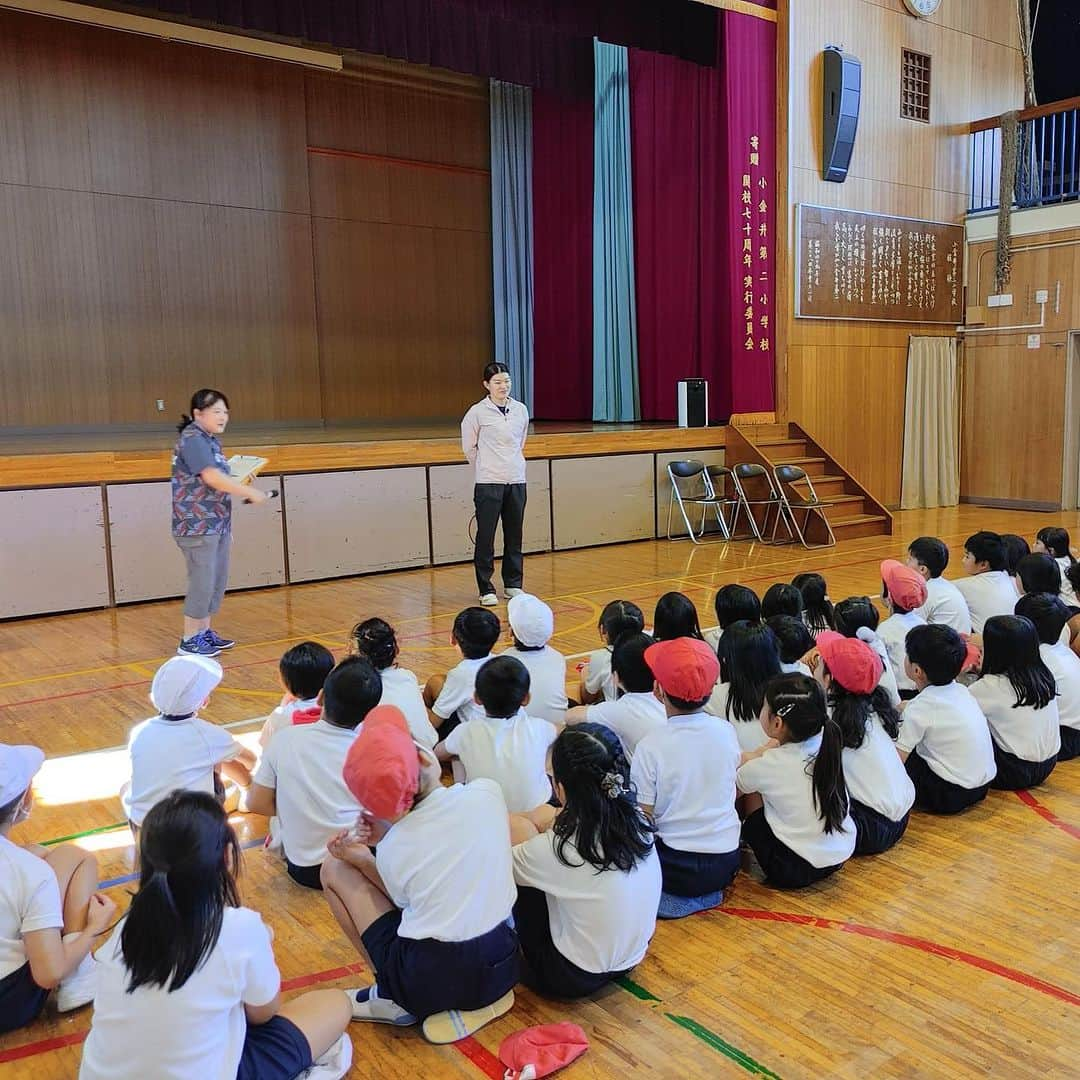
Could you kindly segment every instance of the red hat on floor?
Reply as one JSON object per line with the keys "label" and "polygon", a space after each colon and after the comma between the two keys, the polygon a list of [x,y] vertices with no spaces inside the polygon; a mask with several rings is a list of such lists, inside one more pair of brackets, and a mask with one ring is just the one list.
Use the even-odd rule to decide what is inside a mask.
{"label": "red hat on floor", "polygon": [[547,1076],[577,1059],[588,1049],[588,1040],[582,1028],[576,1024],[565,1022],[532,1027],[516,1032],[504,1039],[499,1048],[499,1058],[507,1067],[503,1080],[531,1080]]}
{"label": "red hat on floor", "polygon": [[657,682],[668,695],[690,702],[702,700],[711,694],[720,674],[719,662],[716,653],[703,640],[683,637],[653,644],[645,650],[644,657]]}
{"label": "red hat on floor", "polygon": [[894,560],[886,560],[881,563],[881,576],[889,597],[898,605],[910,612],[920,607],[926,602],[927,596],[926,583],[922,576],[914,570]]}
{"label": "red hat on floor", "polygon": [[372,709],[365,718],[358,734],[350,746],[343,768],[343,779],[347,787],[363,808],[376,818],[394,819],[411,807],[419,786],[419,758],[403,713],[396,706],[384,705]]}
{"label": "red hat on floor", "polygon": [[868,695],[877,687],[885,667],[880,657],[866,642],[853,638],[848,638],[834,631],[823,631],[817,636],[816,645],[832,677],[849,692],[860,695]]}

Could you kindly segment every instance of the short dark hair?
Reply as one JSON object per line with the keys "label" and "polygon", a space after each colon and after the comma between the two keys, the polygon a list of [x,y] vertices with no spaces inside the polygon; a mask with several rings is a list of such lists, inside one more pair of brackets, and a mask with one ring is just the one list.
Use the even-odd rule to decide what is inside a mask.
{"label": "short dark hair", "polygon": [[946,686],[953,682],[961,672],[967,656],[967,647],[964,641],[954,629],[944,624],[918,625],[908,632],[906,639],[906,650],[908,659],[922,669],[930,683],[936,686]]}
{"label": "short dark hair", "polygon": [[351,656],[342,659],[327,677],[323,689],[323,718],[334,726],[354,730],[379,702],[382,695],[382,681],[380,675],[365,657]]}
{"label": "short dark hair", "polygon": [[711,694],[696,701],[692,701],[680,698],[670,694],[665,691],[666,700],[670,703],[673,708],[682,713],[686,713],[700,711],[710,699]]}
{"label": "short dark hair", "polygon": [[761,603],[757,595],[752,589],[740,584],[729,584],[720,588],[716,594],[714,605],[716,615],[720,629],[724,630],[734,622],[743,620],[751,622],[759,622],[761,617]]}
{"label": "short dark hair", "polygon": [[652,690],[655,680],[654,676],[644,657],[645,650],[653,644],[653,637],[643,633],[628,633],[621,636],[614,644],[611,661],[612,670],[618,678],[620,684],[627,693],[644,693]]}
{"label": "short dark hair", "polygon": [[769,588],[762,599],[762,616],[766,621],[774,615],[783,614],[801,617],[804,607],[803,597],[801,591],[793,585],[784,583],[776,583]]}
{"label": "short dark hair", "polygon": [[846,598],[834,605],[834,618],[836,631],[849,638],[856,638],[858,629],[865,627],[876,632],[880,621],[880,615],[877,608],[868,596]]}
{"label": "short dark hair", "polygon": [[814,638],[805,624],[800,618],[788,615],[777,615],[767,620],[766,624],[773,632],[779,645],[779,655],[782,663],[792,664],[801,660],[814,646]]}
{"label": "short dark hair", "polygon": [[1027,618],[1034,624],[1042,644],[1052,645],[1058,642],[1070,617],[1069,609],[1059,596],[1046,593],[1034,593],[1020,597],[1015,606],[1015,614]]}
{"label": "short dark hair", "polygon": [[1024,538],[1016,534],[1001,534],[1001,539],[1005,554],[1005,568],[1011,576],[1016,576],[1019,562],[1031,553],[1030,547]]}
{"label": "short dark hair", "polygon": [[335,666],[335,660],[331,651],[321,644],[311,641],[304,641],[286,651],[279,660],[279,671],[283,683],[290,693],[300,700],[314,699],[323,688],[326,679]]}
{"label": "short dark hair", "polygon": [[514,716],[523,705],[530,689],[531,679],[528,669],[517,658],[503,654],[486,661],[478,670],[475,681],[475,695],[489,717],[508,718]]}
{"label": "short dark hair", "polygon": [[949,550],[946,544],[938,537],[923,536],[917,538],[909,544],[908,551],[909,555],[928,570],[931,578],[938,578],[943,574],[949,563]]}
{"label": "short dark hair", "polygon": [[496,375],[502,373],[510,374],[510,369],[505,363],[497,362],[491,362],[486,365],[483,371],[483,381],[488,382]]}
{"label": "short dark hair", "polygon": [[671,640],[683,637],[702,639],[698,615],[695,605],[684,593],[672,591],[660,597],[655,608],[653,623],[653,635],[657,641]]}
{"label": "short dark hair", "polygon": [[976,563],[986,562],[992,571],[1000,571],[1006,569],[1006,555],[1005,546],[1000,534],[987,531],[981,531],[969,536],[964,545],[965,549],[974,559]]}
{"label": "short dark hair", "polygon": [[473,606],[462,610],[455,619],[452,631],[453,639],[467,659],[481,659],[487,657],[498,640],[501,632],[501,625],[497,616],[492,612],[482,607]]}
{"label": "short dark hair", "polygon": [[399,647],[393,627],[381,618],[373,617],[360,622],[353,629],[351,634],[357,654],[366,657],[379,672],[393,666],[399,652]]}
{"label": "short dark hair", "polygon": [[1016,568],[1024,593],[1047,593],[1056,594],[1060,592],[1062,575],[1060,566],[1052,555],[1045,553],[1032,553],[1021,559]]}

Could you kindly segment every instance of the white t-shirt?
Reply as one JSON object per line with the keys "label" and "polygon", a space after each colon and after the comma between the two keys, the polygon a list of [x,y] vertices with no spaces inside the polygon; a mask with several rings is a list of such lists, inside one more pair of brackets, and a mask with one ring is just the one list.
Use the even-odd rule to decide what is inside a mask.
{"label": "white t-shirt", "polygon": [[667,717],[665,707],[651,690],[646,692],[626,693],[613,701],[605,701],[588,707],[586,713],[587,722],[603,724],[619,737],[627,757],[631,759],[638,744],[643,737],[652,731],[667,724]]}
{"label": "white t-shirt", "polygon": [[953,582],[941,577],[926,580],[927,602],[917,611],[927,623],[948,625],[961,634],[970,634],[972,630],[971,617],[966,599]]}
{"label": "white t-shirt", "polygon": [[1058,708],[1060,726],[1080,730],[1080,659],[1069,646],[1059,642],[1052,645],[1040,644],[1040,655],[1055,677],[1059,696],[1056,702]]}
{"label": "white t-shirt", "polygon": [[350,828],[355,822],[361,808],[346,786],[342,777],[344,762],[358,731],[336,727],[322,718],[312,724],[290,727],[279,732],[267,748],[253,776],[253,782],[275,791],[280,836],[286,857],[295,865],[308,867],[321,864],[327,856],[327,842],[340,830]]}
{"label": "white t-shirt", "polygon": [[700,712],[670,717],[667,724],[648,734],[638,743],[631,766],[631,778],[642,806],[653,806],[653,815],[661,840],[676,850],[710,854],[731,852],[739,848],[740,824],[735,808],[735,774],[740,757],[740,748],[732,725],[724,719]]}
{"label": "white t-shirt", "polygon": [[809,667],[801,661],[790,663],[780,662],[781,673],[794,673],[809,676],[813,676]]}
{"label": "white t-shirt", "polygon": [[465,785],[435,788],[405,817],[393,825],[377,846],[376,865],[391,899],[403,912],[398,935],[418,940],[467,941],[487,933],[509,917],[517,895],[513,879],[508,812],[498,783],[480,778]]}
{"label": "white t-shirt", "polygon": [[989,727],[979,705],[968,689],[955,682],[943,686],[929,685],[908,703],[902,716],[896,747],[905,753],[918,752],[935,774],[950,783],[969,790],[985,786],[997,773]]}
{"label": "white t-shirt", "polygon": [[611,667],[612,648],[606,647],[595,651],[590,654],[585,674],[585,688],[591,694],[603,693],[604,699],[610,701],[616,698],[617,692]]}
{"label": "white t-shirt", "polygon": [[1016,705],[1016,695],[1006,674],[984,675],[969,688],[986,717],[994,740],[1000,748],[1025,761],[1043,762],[1059,752],[1061,746],[1059,713],[1056,699],[1041,709]]}
{"label": "white t-shirt", "polygon": [[567,841],[563,855],[573,865],[567,866],[556,856],[556,836],[550,829],[513,848],[513,873],[518,885],[537,888],[546,894],[552,940],[561,955],[588,973],[623,972],[642,961],[655,928],[661,889],[661,867],[655,847],[628,872],[612,869],[598,872],[594,866],[583,861],[572,841]]}
{"label": "white t-shirt", "polygon": [[856,839],[856,828],[850,816],[846,816],[839,830],[827,834],[814,799],[811,765],[821,746],[821,733],[800,743],[788,743],[767,750],[759,757],[746,762],[738,769],[737,783],[740,793],[758,792],[763,798],[765,818],[776,837],[815,868],[824,868],[841,864],[853,855]]}
{"label": "white t-shirt", "polygon": [[1077,606],[1077,595],[1072,585],[1066,576],[1066,571],[1070,569],[1073,564],[1072,560],[1067,557],[1060,557],[1055,560],[1058,564],[1061,570],[1062,582],[1060,592],[1060,596],[1064,603],[1071,606]]}
{"label": "white t-shirt", "polygon": [[256,911],[242,908],[225,908],[219,940],[207,958],[179,990],[143,986],[130,994],[125,991],[130,977],[121,955],[122,922],[97,955],[99,980],[90,1032],[84,1047],[79,1080],[214,1080],[235,1080],[247,1030],[244,1005],[261,1006],[273,1000],[280,988],[280,978],[273,954],[269,931]]}
{"label": "white t-shirt", "polygon": [[717,652],[719,644],[724,632],[718,625],[717,627],[709,629],[703,631],[703,638],[713,651]]}
{"label": "white t-shirt", "polygon": [[437,743],[437,734],[431,723],[416,676],[412,671],[391,666],[379,672],[382,682],[382,693],[379,704],[396,706],[404,715],[413,740],[430,749]]}
{"label": "white t-shirt", "polygon": [[292,725],[293,714],[297,711],[311,709],[318,707],[318,702],[317,698],[306,700],[294,700],[278,706],[265,720],[259,736],[260,749],[265,750],[274,736],[280,731]]}
{"label": "white t-shirt", "polygon": [[474,701],[476,674],[491,656],[481,658],[473,659],[464,658],[447,673],[446,681],[432,708],[432,713],[444,720],[450,719],[456,713],[462,723],[484,717],[484,708]]}
{"label": "white t-shirt", "polygon": [[925,620],[916,611],[905,614],[894,614],[884,620],[879,626],[877,634],[885,646],[889,662],[898,690],[905,691],[912,691],[916,689],[914,682],[906,676],[904,665],[906,650],[905,642],[908,632],[917,626],[925,625]]}
{"label": "white t-shirt", "polygon": [[451,732],[445,741],[446,750],[460,759],[465,771],[466,782],[486,777],[500,786],[508,810],[512,813],[528,812],[548,802],[553,792],[546,768],[547,751],[557,736],[558,730],[549,722],[527,715],[523,711],[511,718],[484,718],[460,725]]}
{"label": "white t-shirt", "polygon": [[843,770],[850,797],[895,822],[900,821],[911,808],[915,799],[915,788],[896,750],[896,745],[886,732],[877,716],[872,713],[867,722],[866,737],[858,749],[844,748],[842,752]]}
{"label": "white t-shirt", "polygon": [[988,571],[955,580],[955,586],[965,599],[971,615],[973,633],[981,634],[986,620],[992,616],[1013,614],[1019,597],[1012,579],[1006,571]]}
{"label": "white t-shirt", "polygon": [[126,816],[136,825],[141,825],[146,814],[156,803],[176,790],[189,790],[214,794],[214,771],[216,766],[235,757],[240,748],[231,735],[220,727],[196,717],[169,721],[159,715],[136,725],[129,738],[128,749],[131,766],[131,784],[123,800]]}
{"label": "white t-shirt", "polygon": [[61,930],[63,926],[62,907],[58,881],[53,870],[47,862],[0,835],[0,979],[18,970],[27,962],[23,939],[24,934],[47,929]]}
{"label": "white t-shirt", "polygon": [[568,705],[566,690],[566,661],[561,653],[549,646],[539,650],[522,651],[512,647],[501,654],[517,658],[530,673],[530,698],[527,708],[530,715],[561,726],[564,721]]}
{"label": "white t-shirt", "polygon": [[736,735],[740,751],[747,752],[757,749],[769,740],[757,718],[747,721],[738,720],[733,716],[726,716],[730,688],[730,684],[718,682],[704,708],[706,713],[722,719],[728,719]]}

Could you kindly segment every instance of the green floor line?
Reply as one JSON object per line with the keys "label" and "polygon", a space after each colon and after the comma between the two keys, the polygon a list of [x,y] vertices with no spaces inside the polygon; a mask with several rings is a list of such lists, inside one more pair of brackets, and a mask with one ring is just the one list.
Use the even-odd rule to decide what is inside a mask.
{"label": "green floor line", "polygon": [[119,822],[94,828],[41,842],[41,846],[46,847],[54,846],[62,843],[74,841],[84,838],[114,831],[129,827],[126,821]]}
{"label": "green floor line", "polygon": [[686,1030],[714,1049],[721,1053],[753,1075],[768,1078],[768,1080],[781,1080],[776,1074],[745,1053],[724,1040],[719,1036],[690,1018],[667,1013],[667,1018]]}
{"label": "green floor line", "polygon": [[617,985],[642,1001],[657,1002],[661,1000],[643,987],[624,976],[615,980]]}

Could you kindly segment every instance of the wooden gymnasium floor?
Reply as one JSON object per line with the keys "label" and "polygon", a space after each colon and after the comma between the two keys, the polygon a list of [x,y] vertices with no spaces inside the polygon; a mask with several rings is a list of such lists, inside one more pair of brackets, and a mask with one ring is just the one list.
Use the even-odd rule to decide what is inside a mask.
{"label": "wooden gymnasium floor", "polygon": [[[498,1077],[497,1048],[507,1034],[526,1025],[572,1018],[587,1029],[592,1048],[566,1077],[854,1077],[1075,1076],[1080,1033],[1080,975],[1074,947],[1080,911],[1076,874],[1080,852],[1080,762],[1064,764],[1033,795],[992,792],[984,804],[954,820],[914,815],[904,842],[888,855],[852,862],[830,882],[797,894],[781,894],[741,875],[718,911],[659,926],[648,956],[628,980],[579,1005],[548,1003],[521,989],[513,1012],[458,1046],[432,1047],[414,1032],[354,1024],[355,1077]],[[49,753],[34,815],[16,839],[44,841],[81,833],[78,843],[97,851],[112,896],[124,903],[133,854],[115,793],[123,774],[118,748],[132,724],[148,715],[147,689],[154,667],[175,648],[180,605],[170,602],[0,625],[0,698],[3,740],[36,742]],[[739,580],[760,590],[805,568],[825,572],[834,598],[877,591],[879,559],[902,552],[905,539],[924,533],[941,535],[956,552],[969,533],[985,527],[1032,536],[1041,525],[1059,521],[1080,535],[1080,514],[1050,516],[968,508],[899,514],[895,537],[852,540],[824,553],[735,544],[705,547],[653,542],[530,557],[526,583],[556,609],[556,647],[574,656],[595,647],[597,613],[610,598],[630,597],[647,610],[668,589],[686,590],[706,617],[718,585]],[[453,615],[473,599],[469,567],[450,567],[232,595],[220,627],[243,642],[225,659],[226,677],[205,715],[241,734],[276,703],[275,661],[288,644],[309,637],[340,649],[353,622],[374,613],[391,619],[403,637],[403,662],[423,677],[454,662],[448,634]],[[237,815],[237,827],[248,842],[243,895],[271,923],[286,990],[369,981],[318,895],[300,889],[257,847],[266,822]],[[59,1019],[51,1010],[34,1028],[0,1039],[0,1072],[5,1078],[75,1076],[89,1009]]]}

